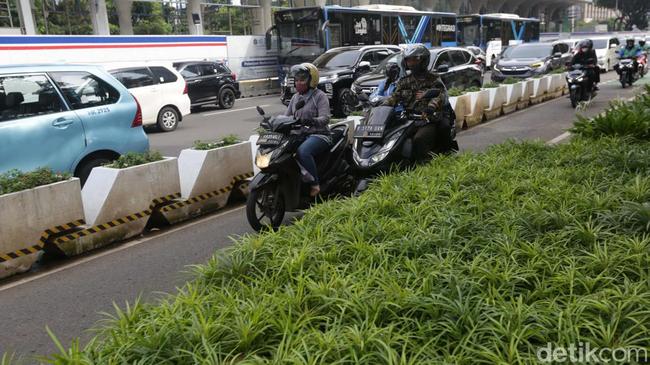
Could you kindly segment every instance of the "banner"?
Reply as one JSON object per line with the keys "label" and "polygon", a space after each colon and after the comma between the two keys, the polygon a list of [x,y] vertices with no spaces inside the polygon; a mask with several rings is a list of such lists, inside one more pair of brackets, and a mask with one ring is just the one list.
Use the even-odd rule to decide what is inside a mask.
{"label": "banner", "polygon": [[247,80],[271,78],[277,77],[278,69],[278,57],[276,39],[274,39],[273,45],[271,50],[266,49],[264,36],[228,36],[227,46],[228,52],[228,65],[231,70],[236,73],[238,80]]}

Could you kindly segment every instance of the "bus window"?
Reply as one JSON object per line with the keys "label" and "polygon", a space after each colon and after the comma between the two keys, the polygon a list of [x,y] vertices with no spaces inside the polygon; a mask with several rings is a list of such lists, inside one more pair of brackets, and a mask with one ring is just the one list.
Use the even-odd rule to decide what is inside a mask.
{"label": "bus window", "polygon": [[404,39],[404,36],[400,30],[400,43],[410,43],[416,32],[419,23],[422,16],[413,16],[401,15],[400,18],[404,26],[406,33],[407,39]]}
{"label": "bus window", "polygon": [[508,44],[507,40],[503,40],[502,27],[503,20],[497,19],[488,19],[484,18],[483,23],[483,37],[486,43],[490,41],[501,40],[503,45],[507,45]]}
{"label": "bus window", "polygon": [[337,23],[340,25],[340,33],[341,41],[340,45],[344,46],[355,45],[364,45],[381,44],[381,16],[377,14],[366,14],[346,13],[332,12],[330,15],[330,24]]}
{"label": "bus window", "polygon": [[456,46],[456,21],[455,17],[444,17],[440,19],[440,23],[436,25],[436,33],[438,33],[440,37],[440,46]]}
{"label": "bus window", "polygon": [[480,22],[478,17],[468,17],[464,18],[459,18],[457,23],[458,31],[458,44],[466,46],[481,46],[480,31]]}

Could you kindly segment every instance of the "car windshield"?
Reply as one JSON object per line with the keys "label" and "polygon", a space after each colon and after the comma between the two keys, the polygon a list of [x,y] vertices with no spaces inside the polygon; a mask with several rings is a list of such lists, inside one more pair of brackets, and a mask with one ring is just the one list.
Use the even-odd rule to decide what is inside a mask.
{"label": "car windshield", "polygon": [[549,56],[551,51],[552,47],[551,45],[527,45],[525,46],[520,46],[510,47],[505,50],[503,54],[503,58],[541,58]]}
{"label": "car windshield", "polygon": [[379,74],[385,74],[386,66],[389,62],[395,62],[393,63],[401,64],[402,57],[402,53],[401,52],[392,55],[384,59],[377,67],[372,73]]}
{"label": "car windshield", "polygon": [[352,50],[350,51],[326,52],[315,59],[313,63],[316,67],[321,68],[330,68],[349,67],[354,65],[360,54],[360,50]]}
{"label": "car windshield", "polygon": [[594,39],[593,42],[593,48],[596,49],[603,49],[608,47],[608,39]]}

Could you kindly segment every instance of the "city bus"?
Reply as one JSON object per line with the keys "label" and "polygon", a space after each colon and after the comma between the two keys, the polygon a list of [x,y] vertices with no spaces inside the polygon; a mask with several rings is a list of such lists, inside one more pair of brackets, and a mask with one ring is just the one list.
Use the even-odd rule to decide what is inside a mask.
{"label": "city bus", "polygon": [[387,44],[397,45],[415,43],[421,43],[429,47],[440,46],[456,46],[456,14],[452,13],[418,11],[408,6],[376,5],[353,7],[328,6],[284,9],[274,13],[274,25],[266,33],[266,48],[271,49],[272,45],[277,47],[279,62],[279,76],[281,81],[290,66],[304,62],[310,62],[329,49],[344,46]]}
{"label": "city bus", "polygon": [[458,16],[457,21],[457,41],[459,46],[477,46],[484,50],[486,54],[486,62],[489,68],[505,46],[522,43],[533,42],[538,42],[540,37],[540,24],[539,19],[531,18],[522,18],[515,14],[509,14],[499,13],[478,15],[480,14]]}

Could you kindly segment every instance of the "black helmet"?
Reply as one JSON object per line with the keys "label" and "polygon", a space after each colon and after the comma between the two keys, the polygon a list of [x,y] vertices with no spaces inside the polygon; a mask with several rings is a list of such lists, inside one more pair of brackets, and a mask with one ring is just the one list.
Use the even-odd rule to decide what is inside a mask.
{"label": "black helmet", "polygon": [[588,48],[590,51],[593,47],[593,43],[591,39],[585,39],[581,41],[580,40],[578,47],[580,49],[584,48]]}
{"label": "black helmet", "polygon": [[407,65],[407,59],[412,58],[418,58],[419,60],[418,65],[411,69],[412,73],[416,74],[427,72],[430,59],[430,52],[425,46],[421,45],[408,45],[404,52],[402,62],[402,67],[405,69],[409,69]]}
{"label": "black helmet", "polygon": [[645,39],[641,38],[643,39],[640,39],[638,43],[639,43],[639,45],[643,47],[643,45],[644,47],[646,43]]}
{"label": "black helmet", "polygon": [[626,46],[632,48],[630,47],[634,47],[635,43],[635,39],[630,37],[626,39]]}
{"label": "black helmet", "polygon": [[395,62],[388,62],[386,66],[386,76],[391,80],[396,80],[399,78],[401,71],[400,66]]}

